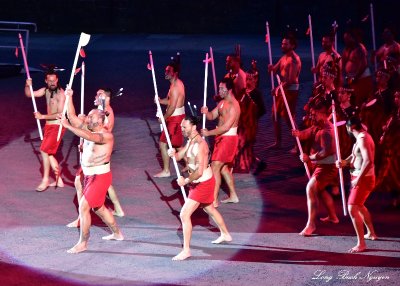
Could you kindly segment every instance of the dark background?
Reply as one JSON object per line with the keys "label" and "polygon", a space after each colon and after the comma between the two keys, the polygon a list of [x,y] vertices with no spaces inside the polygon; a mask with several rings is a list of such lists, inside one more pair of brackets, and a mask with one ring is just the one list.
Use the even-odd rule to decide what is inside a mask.
{"label": "dark background", "polygon": [[369,4],[373,2],[377,36],[382,32],[384,26],[390,25],[396,27],[400,26],[399,14],[400,2],[396,0],[366,1],[359,0],[345,1],[334,1],[288,0],[284,1],[272,0],[214,0],[204,1],[152,0],[131,1],[125,0],[45,0],[41,1],[23,0],[16,1],[1,1],[0,21],[24,21],[37,23],[39,32],[64,33],[75,33],[83,31],[90,33],[140,33],[223,34],[265,34],[265,20],[269,21],[271,29],[271,34],[282,34],[287,24],[297,28],[299,37],[304,36],[307,26],[307,15],[312,14],[314,35],[319,36],[326,31],[335,19],[339,25],[339,32],[344,29],[349,19],[363,28],[370,39],[370,20],[361,21],[369,12]]}

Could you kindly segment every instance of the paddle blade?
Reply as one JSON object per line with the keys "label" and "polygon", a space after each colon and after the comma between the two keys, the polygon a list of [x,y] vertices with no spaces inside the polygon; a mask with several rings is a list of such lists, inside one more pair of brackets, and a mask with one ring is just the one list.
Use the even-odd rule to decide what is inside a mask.
{"label": "paddle blade", "polygon": [[91,35],[87,34],[82,32],[80,36],[79,42],[79,46],[81,46],[82,47],[87,45],[90,39]]}

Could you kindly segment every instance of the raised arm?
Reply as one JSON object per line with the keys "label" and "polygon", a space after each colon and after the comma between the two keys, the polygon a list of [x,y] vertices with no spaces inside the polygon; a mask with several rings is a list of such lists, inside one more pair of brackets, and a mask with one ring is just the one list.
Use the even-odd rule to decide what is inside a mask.
{"label": "raised arm", "polygon": [[108,129],[108,131],[112,132],[112,131],[114,127],[114,125],[115,119],[113,110],[110,105],[107,109],[106,107],[106,112],[109,114],[107,115],[108,123],[106,125]]}
{"label": "raised arm", "polygon": [[73,96],[73,90],[71,89],[66,89],[65,92],[65,97],[69,97],[68,98],[67,115],[70,123],[71,123],[72,126],[82,128],[84,124],[84,118],[81,118],[76,115],[76,113],[75,108],[73,103],[73,99],[72,94]]}
{"label": "raised arm", "polygon": [[[30,78],[28,79],[26,79],[25,88],[24,87],[25,96],[30,98],[31,97],[30,86],[32,86],[32,79]],[[41,97],[45,95],[45,87],[38,89],[40,90],[33,91],[34,97]]]}
{"label": "raised arm", "polygon": [[111,132],[99,133],[94,133],[82,128],[72,126],[69,122],[64,116],[60,120],[62,125],[67,129],[74,133],[76,135],[86,140],[97,143],[98,144],[103,144],[111,142],[113,140],[113,136]]}

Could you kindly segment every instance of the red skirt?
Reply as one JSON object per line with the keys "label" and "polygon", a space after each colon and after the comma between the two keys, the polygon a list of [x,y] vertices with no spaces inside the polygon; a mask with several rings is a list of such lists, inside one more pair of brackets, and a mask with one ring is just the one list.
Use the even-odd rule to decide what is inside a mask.
{"label": "red skirt", "polygon": [[50,155],[55,155],[62,138],[66,130],[63,126],[62,129],[61,134],[59,142],[58,140],[57,142],[57,137],[59,128],[59,124],[46,124],[44,129],[44,133],[43,140],[41,144],[40,150]]}
{"label": "red skirt", "polygon": [[[365,202],[368,197],[375,186],[375,176],[367,176],[360,180],[356,186],[352,187],[348,201],[348,205],[356,205],[363,206]],[[351,180],[353,180],[357,177],[352,176]]]}
{"label": "red skirt", "polygon": [[215,139],[214,148],[211,160],[214,161],[218,161],[229,164],[233,163],[235,156],[237,152],[238,142],[238,138],[237,134],[232,136],[217,136]]}
{"label": "red skirt", "polygon": [[[171,142],[172,146],[175,148],[181,147],[183,145],[184,139],[181,129],[181,123],[184,118],[185,118],[185,114],[181,114],[183,115],[172,116],[167,119],[166,122],[168,132]],[[160,141],[164,143],[168,143],[167,142],[164,130],[160,137]]]}
{"label": "red skirt", "polygon": [[328,186],[333,185],[337,185],[338,183],[338,170],[335,164],[321,164],[315,166],[314,172],[311,177],[315,177],[317,184],[318,191],[322,191]]}
{"label": "red skirt", "polygon": [[210,204],[214,201],[214,197],[215,179],[213,175],[210,179],[203,182],[197,183],[191,183],[189,186],[189,198],[193,200],[202,204]]}
{"label": "red skirt", "polygon": [[112,181],[112,172],[107,173],[98,175],[98,174],[86,176],[84,178],[84,185],[83,194],[85,198],[88,202],[91,208],[97,208],[102,206],[105,202],[106,195],[109,187]]}

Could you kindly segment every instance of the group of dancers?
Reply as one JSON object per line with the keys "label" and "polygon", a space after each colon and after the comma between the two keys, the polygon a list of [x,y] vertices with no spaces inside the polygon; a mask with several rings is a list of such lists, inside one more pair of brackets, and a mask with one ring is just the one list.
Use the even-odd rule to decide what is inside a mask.
{"label": "group of dancers", "polygon": [[[322,202],[327,208],[329,216],[321,218],[321,222],[337,224],[339,220],[330,191],[335,192],[339,187],[338,170],[344,167],[350,167],[352,176],[350,196],[346,203],[359,241],[349,252],[360,252],[366,249],[365,239],[377,240],[370,214],[364,204],[371,192],[378,186],[388,185],[396,196],[399,184],[396,171],[399,167],[399,156],[392,156],[400,141],[396,139],[399,128],[400,92],[400,47],[390,29],[384,29],[385,44],[375,53],[379,68],[375,74],[376,86],[368,65],[367,50],[353,30],[346,31],[344,35],[345,50],[340,55],[333,47],[333,34],[326,34],[322,39],[323,52],[312,70],[318,77],[309,100],[304,109],[306,113],[300,129],[289,118],[294,118],[300,87],[299,77],[302,65],[300,57],[296,53],[297,41],[290,32],[283,37],[281,47],[283,55],[277,63],[268,65],[268,72],[279,75],[280,85],[271,91],[274,101],[271,113],[276,142],[269,148],[280,149],[282,141],[280,119],[286,119],[294,137],[299,138],[299,143],[290,151],[299,155],[309,173],[309,181],[306,187],[308,218],[305,228],[299,234],[303,236],[315,235],[318,201]],[[211,243],[231,242],[232,238],[218,209],[220,203],[239,203],[239,197],[235,187],[233,172],[248,172],[254,163],[258,163],[256,172],[267,165],[253,153],[259,118],[266,112],[263,97],[259,89],[259,73],[254,60],[248,73],[243,70],[240,53],[227,55],[226,64],[227,73],[218,85],[215,108],[202,107],[200,113],[209,121],[218,120],[215,129],[200,128],[198,115],[185,113],[185,87],[180,77],[180,56],[172,59],[165,69],[165,79],[171,84],[166,98],[155,98],[159,103],[166,106],[165,113],[158,109],[157,116],[167,124],[160,137],[159,146],[162,159],[162,170],[154,178],[171,177],[170,159],[183,160],[185,174],[177,179],[178,186],[189,186],[189,192],[180,213],[184,237],[183,250],[172,260],[183,260],[191,256],[190,245],[192,229],[191,216],[198,207],[203,207],[220,229],[220,236]],[[95,107],[85,116],[76,114],[72,98],[74,93],[69,87],[65,91],[59,86],[57,74],[51,69],[45,76],[46,86],[31,93],[32,80],[28,78],[25,85],[25,96],[45,97],[47,106],[47,115],[35,111],[34,118],[46,121],[43,141],[40,147],[43,165],[43,178],[35,190],[43,193],[49,186],[64,187],[55,155],[60,142],[57,138],[58,128],[62,125],[61,138],[67,129],[82,138],[81,151],[81,168],[77,173],[75,183],[79,206],[79,217],[67,226],[80,228],[80,239],[68,252],[77,253],[87,250],[91,223],[90,213],[91,209],[106,223],[112,233],[102,238],[108,240],[123,240],[124,236],[117,225],[114,216],[125,216],[111,182],[112,178],[110,163],[114,140],[113,134],[114,114],[110,105],[112,90],[102,87],[96,92]],[[228,197],[220,201],[219,194],[223,179],[229,190]],[[113,212],[104,206],[107,192],[114,205]],[[209,147],[205,138],[215,136],[211,157]],[[55,181],[50,183],[50,168],[54,173]],[[365,236],[363,224],[368,228]],[[66,115],[62,110],[66,104]]]}

